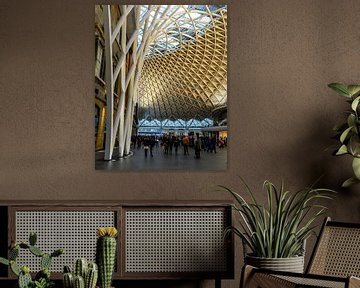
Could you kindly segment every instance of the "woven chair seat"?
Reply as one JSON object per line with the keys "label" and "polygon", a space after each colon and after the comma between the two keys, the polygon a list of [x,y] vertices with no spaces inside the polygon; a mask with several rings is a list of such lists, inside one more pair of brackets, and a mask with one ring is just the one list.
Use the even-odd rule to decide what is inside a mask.
{"label": "woven chair seat", "polygon": [[314,287],[319,287],[338,288],[345,288],[345,279],[340,279],[336,282],[335,279],[329,279],[309,278],[305,278],[293,276],[282,276],[278,275],[274,277],[278,277],[289,282],[294,283],[296,287],[301,287],[305,286],[305,287],[309,286]]}

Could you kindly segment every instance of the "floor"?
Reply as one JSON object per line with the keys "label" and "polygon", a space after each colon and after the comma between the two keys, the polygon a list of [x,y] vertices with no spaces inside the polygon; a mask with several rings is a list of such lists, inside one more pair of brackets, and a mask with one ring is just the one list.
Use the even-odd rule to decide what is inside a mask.
{"label": "floor", "polygon": [[204,151],[201,151],[200,159],[196,159],[194,149],[190,147],[189,150],[189,155],[183,155],[183,148],[179,147],[177,155],[174,150],[166,156],[160,147],[154,147],[153,156],[152,158],[149,154],[146,158],[143,148],[138,148],[132,149],[132,156],[120,159],[116,161],[104,161],[104,151],[96,152],[96,158],[95,169],[100,170],[136,171],[142,170],[144,171],[177,170],[216,171],[222,171],[227,169],[227,148],[217,149],[217,154]]}

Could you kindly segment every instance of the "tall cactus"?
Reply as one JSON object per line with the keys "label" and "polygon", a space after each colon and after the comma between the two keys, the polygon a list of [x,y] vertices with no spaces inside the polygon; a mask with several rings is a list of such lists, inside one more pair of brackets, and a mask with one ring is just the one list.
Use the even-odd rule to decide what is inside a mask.
{"label": "tall cactus", "polygon": [[96,259],[99,270],[99,280],[100,288],[110,288],[111,286],[112,276],[114,269],[116,254],[116,237],[118,232],[115,227],[108,227],[104,228],[97,228],[97,234],[99,238],[97,240],[96,255]]}

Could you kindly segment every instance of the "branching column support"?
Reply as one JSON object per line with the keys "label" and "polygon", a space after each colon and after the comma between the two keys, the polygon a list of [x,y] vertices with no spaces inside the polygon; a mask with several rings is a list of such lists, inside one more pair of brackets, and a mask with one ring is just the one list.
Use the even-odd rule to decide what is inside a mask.
{"label": "branching column support", "polygon": [[[125,107],[126,89],[127,91],[126,82],[126,61],[124,61],[121,65],[120,79],[121,89],[120,101],[119,104],[118,111],[120,111],[119,128],[119,157],[123,157],[124,155],[124,150],[125,138],[124,127],[125,123],[124,119],[125,115]],[[123,55],[122,55],[126,60],[126,53],[127,55],[126,46],[126,37],[127,21],[124,21],[123,25],[121,26],[120,45]],[[126,12],[126,7],[125,5],[121,5],[121,12],[124,16]],[[114,138],[114,142],[116,140],[115,139],[116,135]]]}
{"label": "branching column support", "polygon": [[105,160],[112,160],[112,149],[113,127],[113,120],[114,102],[113,91],[114,93],[113,68],[112,50],[111,31],[111,16],[110,5],[103,5],[104,20],[105,52],[106,67],[105,68],[106,94],[106,128],[105,151]]}
{"label": "branching column support", "polygon": [[129,70],[130,79],[129,83],[127,112],[125,126],[126,141],[125,146],[125,152],[127,155],[130,151],[131,141],[131,137],[133,122],[134,109],[136,104],[135,99],[135,87],[137,84],[135,81],[135,70],[137,66],[137,47],[138,43],[137,38],[137,34],[139,30],[139,24],[140,10],[139,6],[136,6],[135,11],[135,18],[136,28],[134,33],[135,37],[131,49],[132,53],[131,62],[131,67]]}
{"label": "branching column support", "polygon": [[[116,139],[117,137],[119,141],[119,157],[122,157],[130,152],[131,138],[135,105],[138,101],[138,85],[142,68],[143,67],[146,51],[157,30],[164,19],[158,18],[160,10],[160,6],[150,6],[145,16],[140,20],[140,5],[120,5],[121,15],[117,22],[113,32],[111,26],[111,5],[103,5],[104,17],[104,25],[106,68],[106,73],[105,77],[106,83],[106,97],[107,101],[106,128],[105,160],[112,160]],[[135,28],[131,36],[127,38],[127,18],[130,12],[134,12],[135,22]],[[112,45],[117,38],[121,53],[115,69],[113,69],[113,56]],[[114,120],[114,89],[116,81],[119,81],[120,93],[120,98],[117,109],[116,115]],[[141,29],[143,29],[142,41],[138,44],[138,36]],[[151,12],[154,12],[154,17],[150,18]],[[128,66],[127,65],[127,60],[130,60]],[[165,12],[170,8],[168,7]]]}
{"label": "branching column support", "polygon": [[[106,136],[105,155],[105,160],[112,160],[114,149],[117,137],[119,144],[119,157],[124,157],[124,152],[127,153],[130,151],[125,151],[125,144],[127,141],[127,135],[125,132],[125,106],[126,92],[128,88],[127,77],[126,57],[128,52],[127,49],[127,29],[126,24],[127,16],[134,7],[130,5],[120,5],[121,16],[116,24],[113,32],[111,28],[111,5],[103,5],[104,15],[104,24],[106,64],[106,79],[107,117],[106,128],[107,132]],[[120,58],[114,71],[113,66],[113,60],[112,45],[117,38],[121,51]],[[119,81],[120,92],[120,96],[115,119],[114,118],[114,87],[116,81]],[[126,113],[132,110],[131,108]]]}

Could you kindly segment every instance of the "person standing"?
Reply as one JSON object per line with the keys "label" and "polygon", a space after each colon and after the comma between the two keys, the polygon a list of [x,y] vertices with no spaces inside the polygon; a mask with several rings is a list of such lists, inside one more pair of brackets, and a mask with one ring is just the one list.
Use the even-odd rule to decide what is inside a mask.
{"label": "person standing", "polygon": [[217,143],[216,138],[216,136],[214,136],[212,137],[210,143],[211,141],[211,148],[210,152],[212,153],[213,150],[216,155],[216,143],[217,145],[216,141]]}
{"label": "person standing", "polygon": [[173,154],[172,153],[173,144],[174,136],[169,136],[169,146],[168,144],[169,148],[168,152],[169,150],[169,154]]}
{"label": "person standing", "polygon": [[189,137],[186,135],[185,135],[182,140],[182,142],[184,150],[184,155],[189,155],[188,147],[189,145]]}
{"label": "person standing", "polygon": [[156,141],[154,136],[152,136],[149,141],[149,144],[150,156],[153,157],[153,149],[155,145]]}
{"label": "person standing", "polygon": [[201,145],[198,133],[196,136],[196,138],[194,142],[195,156],[196,159],[200,159]]}
{"label": "person standing", "polygon": [[145,156],[146,157],[147,157],[149,149],[150,149],[150,139],[147,137],[146,136],[143,140],[143,145]]}
{"label": "person standing", "polygon": [[174,140],[174,143],[173,143],[175,150],[175,154],[177,155],[179,143],[179,138],[176,136]]}

